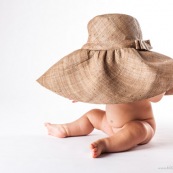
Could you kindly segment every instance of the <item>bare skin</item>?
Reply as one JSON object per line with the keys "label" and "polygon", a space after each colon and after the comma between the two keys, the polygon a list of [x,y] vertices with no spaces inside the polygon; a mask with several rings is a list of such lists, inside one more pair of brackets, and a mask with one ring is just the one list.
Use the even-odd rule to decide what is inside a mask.
{"label": "bare skin", "polygon": [[44,123],[48,130],[48,134],[56,137],[61,138],[76,136],[82,136],[90,134],[95,128],[102,131],[108,135],[108,137],[98,140],[90,144],[91,153],[93,158],[99,157],[102,153],[111,152],[119,152],[129,150],[138,145],[145,144],[151,140],[154,135],[156,127],[155,121],[153,115],[151,104],[150,102],[157,102],[161,100],[165,93],[164,93],[155,97],[148,99],[136,102],[125,104],[110,104],[106,105],[106,110],[104,111],[97,109],[91,110],[85,114],[77,120],[73,122],[65,124],[58,124]]}

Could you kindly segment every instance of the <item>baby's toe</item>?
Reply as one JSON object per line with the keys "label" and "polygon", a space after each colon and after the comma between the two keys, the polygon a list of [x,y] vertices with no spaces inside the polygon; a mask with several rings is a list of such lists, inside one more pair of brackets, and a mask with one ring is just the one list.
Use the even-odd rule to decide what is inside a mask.
{"label": "baby's toe", "polygon": [[46,127],[51,125],[52,124],[47,122],[43,124],[46,126]]}
{"label": "baby's toe", "polygon": [[96,149],[97,147],[97,143],[93,143],[91,144],[90,145],[91,150],[92,149]]}

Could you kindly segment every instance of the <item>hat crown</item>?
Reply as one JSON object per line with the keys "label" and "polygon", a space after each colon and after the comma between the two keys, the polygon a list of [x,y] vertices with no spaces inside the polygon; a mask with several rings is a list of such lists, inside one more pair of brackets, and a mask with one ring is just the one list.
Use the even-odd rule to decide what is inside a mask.
{"label": "hat crown", "polygon": [[138,40],[142,40],[142,34],[140,26],[137,20],[131,16],[123,14],[107,14],[103,15],[100,15],[95,17],[89,21],[88,26],[88,31],[89,35],[87,43],[87,45],[98,45],[95,47],[102,47],[109,48],[111,45],[124,43],[125,44],[130,41]]}

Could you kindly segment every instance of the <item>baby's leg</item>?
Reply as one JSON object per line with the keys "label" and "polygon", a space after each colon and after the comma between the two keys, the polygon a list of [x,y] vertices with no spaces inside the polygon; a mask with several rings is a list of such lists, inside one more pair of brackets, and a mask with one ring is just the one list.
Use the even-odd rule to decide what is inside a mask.
{"label": "baby's leg", "polygon": [[105,133],[113,134],[111,127],[106,123],[106,120],[105,111],[95,109],[93,110],[92,110],[83,115],[82,117],[75,121],[70,123],[64,124],[55,124],[45,123],[45,127],[46,126],[48,130],[48,134],[53,136],[62,138],[66,137],[75,136],[80,136],[87,135],[92,132],[94,128],[105,131]]}
{"label": "baby's leg", "polygon": [[101,139],[91,144],[92,156],[94,157],[98,157],[101,153],[110,152],[119,152],[128,150],[134,147],[139,144],[144,144],[149,142],[153,136],[154,135],[154,131],[150,124],[148,122],[144,121],[131,121],[123,126],[120,130],[113,135],[109,137]]}

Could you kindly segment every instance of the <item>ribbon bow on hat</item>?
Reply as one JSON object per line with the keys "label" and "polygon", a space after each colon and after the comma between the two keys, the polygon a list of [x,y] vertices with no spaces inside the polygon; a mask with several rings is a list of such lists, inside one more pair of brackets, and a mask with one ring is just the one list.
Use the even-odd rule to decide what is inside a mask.
{"label": "ribbon bow on hat", "polygon": [[150,40],[135,40],[135,48],[138,50],[148,50],[152,49],[152,47],[150,43]]}

